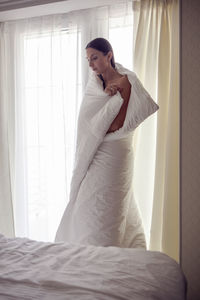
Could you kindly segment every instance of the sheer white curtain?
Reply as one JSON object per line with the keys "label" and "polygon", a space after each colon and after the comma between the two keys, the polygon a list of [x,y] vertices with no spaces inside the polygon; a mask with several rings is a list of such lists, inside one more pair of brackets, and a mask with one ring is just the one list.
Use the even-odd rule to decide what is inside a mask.
{"label": "sheer white curtain", "polygon": [[[80,54],[78,57],[78,49],[80,41],[80,34],[76,24],[72,23],[68,25],[71,19],[63,20],[62,16],[50,16],[37,19],[6,23],[2,25],[6,52],[4,69],[8,75],[5,80],[11,91],[7,97],[13,109],[7,112],[12,123],[8,122],[8,134],[12,137],[9,144],[11,165],[10,171],[12,182],[12,202],[14,211],[15,229],[16,235],[20,235],[40,239],[53,239],[53,229],[59,221],[59,214],[64,209],[69,187],[70,174],[72,166],[75,127],[78,108],[81,97],[81,79]],[[6,93],[10,92],[7,88]]]}
{"label": "sheer white curtain", "polygon": [[[68,199],[76,136],[75,135],[78,112],[84,88],[88,78],[88,64],[85,58],[85,45],[93,38],[100,36],[110,39],[114,49],[116,60],[132,69],[132,29],[133,23],[131,2],[125,1],[121,4],[101,7],[73,12],[65,14],[47,16],[2,23],[1,28],[1,71],[4,75],[4,81],[1,87],[1,111],[4,116],[1,128],[4,132],[1,149],[5,155],[0,159],[4,170],[3,175],[5,179],[0,182],[4,184],[4,190],[1,195],[0,204],[5,205],[2,221],[8,229],[5,234],[13,235],[13,229],[15,224],[15,234],[41,240],[53,240],[57,228]],[[14,211],[14,220],[12,213],[12,206]],[[119,34],[121,40],[119,44]]]}
{"label": "sheer white curtain", "polygon": [[[140,198],[144,203],[142,211],[144,215],[144,220],[148,220],[148,234],[150,241],[150,249],[163,251],[177,260],[179,255],[179,62],[179,13],[178,0],[142,0],[133,2],[135,38],[134,67],[137,74],[155,100],[156,99],[160,107],[158,112],[156,121],[155,116],[143,124],[138,131],[138,136],[136,158],[136,172],[141,175],[137,177],[138,183],[137,187]],[[147,213],[149,209],[153,212],[151,214]],[[142,160],[145,167],[141,168]]]}
{"label": "sheer white curtain", "polygon": [[[13,116],[13,106],[10,100],[12,98],[12,94],[13,90],[11,88],[12,84],[7,81],[11,69],[10,63],[7,59],[9,55],[4,34],[4,29],[2,25],[0,28],[0,232],[10,237],[14,237],[14,225],[13,212],[12,199],[13,195],[12,191],[13,183],[12,178],[13,162],[11,152],[11,148],[13,148],[13,133],[12,131],[14,119]],[[12,80],[12,76],[10,79]]]}

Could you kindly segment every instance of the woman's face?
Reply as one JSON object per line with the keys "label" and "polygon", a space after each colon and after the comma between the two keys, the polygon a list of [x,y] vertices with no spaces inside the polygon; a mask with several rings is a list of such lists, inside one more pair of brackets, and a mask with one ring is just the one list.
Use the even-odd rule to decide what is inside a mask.
{"label": "woman's face", "polygon": [[87,48],[86,51],[87,58],[89,63],[89,65],[92,69],[92,70],[98,74],[104,74],[107,69],[107,68],[111,67],[111,65],[110,61],[112,57],[112,53],[110,50],[105,56],[102,52],[92,48]]}

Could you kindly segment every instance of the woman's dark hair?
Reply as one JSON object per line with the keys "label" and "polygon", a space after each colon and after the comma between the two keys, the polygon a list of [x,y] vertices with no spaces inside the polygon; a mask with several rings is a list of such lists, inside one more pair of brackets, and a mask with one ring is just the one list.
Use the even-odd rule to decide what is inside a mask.
{"label": "woman's dark hair", "polygon": [[[107,40],[103,38],[97,38],[95,39],[94,39],[87,44],[86,49],[91,48],[95,49],[101,52],[105,55],[110,51],[112,51],[112,54],[111,65],[115,70],[115,63],[113,51],[112,47],[108,40]],[[105,89],[105,82],[102,75],[98,75],[101,80],[102,80],[104,89]]]}

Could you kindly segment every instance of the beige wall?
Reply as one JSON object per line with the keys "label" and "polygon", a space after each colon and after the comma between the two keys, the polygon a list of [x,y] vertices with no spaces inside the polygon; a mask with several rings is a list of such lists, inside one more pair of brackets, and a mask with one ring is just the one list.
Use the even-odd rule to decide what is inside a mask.
{"label": "beige wall", "polygon": [[182,0],[180,11],[181,23],[180,29],[181,39],[181,76],[180,80],[181,84],[180,89],[181,95],[180,99],[181,119],[181,147],[180,160],[181,166],[180,181],[181,203],[180,201],[181,217],[181,230],[180,253],[181,264],[186,276],[188,280],[188,300],[196,300],[200,299],[200,0]]}

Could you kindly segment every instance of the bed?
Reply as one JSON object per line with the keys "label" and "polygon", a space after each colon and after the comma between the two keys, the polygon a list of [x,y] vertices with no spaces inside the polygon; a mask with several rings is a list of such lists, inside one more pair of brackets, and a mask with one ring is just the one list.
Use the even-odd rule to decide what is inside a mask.
{"label": "bed", "polygon": [[0,300],[23,299],[29,299],[56,300],[80,299],[91,300],[112,300],[116,299],[125,300],[159,299],[174,300],[181,300],[185,299],[185,295],[186,285],[184,276],[178,264],[173,260],[163,253],[144,250],[112,247],[105,247],[87,246],[63,243],[51,243],[36,241],[25,238],[7,238],[0,234]]}

